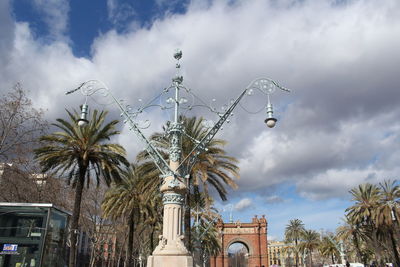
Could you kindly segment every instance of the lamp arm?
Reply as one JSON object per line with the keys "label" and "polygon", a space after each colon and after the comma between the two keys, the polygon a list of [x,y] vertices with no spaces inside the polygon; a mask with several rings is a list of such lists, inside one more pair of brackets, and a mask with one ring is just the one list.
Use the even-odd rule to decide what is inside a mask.
{"label": "lamp arm", "polygon": [[213,138],[220,129],[224,123],[246,93],[248,89],[247,87],[223,114],[224,115],[220,115],[220,119],[215,124],[208,132],[196,145],[188,155],[182,160],[177,169],[179,170],[187,161],[187,167],[183,175],[189,174],[197,159],[199,154],[204,151],[206,146]]}
{"label": "lamp arm", "polygon": [[133,131],[141,142],[142,142],[146,145],[145,149],[153,160],[157,167],[164,176],[167,176],[175,174],[174,173],[170,168],[168,164],[158,151],[157,151],[151,143],[145,136],[133,120],[130,115],[114,97],[110,94],[115,102],[122,113],[120,114],[125,117],[124,123],[128,123],[130,127],[129,126],[129,130]]}
{"label": "lamp arm", "polygon": [[[65,94],[70,94],[76,91],[81,90],[82,94],[86,96],[90,96],[97,92],[99,92],[105,97],[109,96],[114,102],[118,107],[121,112],[121,114],[124,118],[124,123],[129,123],[129,130],[133,131],[141,142],[145,144],[145,149],[153,160],[155,164],[162,174],[164,176],[174,175],[174,172],[170,168],[168,164],[162,156],[145,136],[139,128],[132,118],[132,116],[114,96],[110,91],[104,84],[99,81],[94,80],[90,80],[83,83],[77,88],[69,91]],[[100,86],[96,86],[96,84],[100,84]]]}
{"label": "lamp arm", "polygon": [[[220,115],[220,119],[196,145],[188,155],[182,160],[177,169],[181,169],[186,163],[186,169],[184,173],[184,177],[188,175],[196,162],[199,154],[205,150],[206,146],[213,138],[220,129],[229,116],[239,103],[242,99],[246,93],[252,94],[251,93],[253,89],[258,90],[267,95],[268,99],[270,94],[272,94],[275,90],[277,88],[283,91],[290,92],[290,90],[280,85],[276,82],[268,78],[259,78],[252,81],[243,91],[238,97],[225,112],[224,114]],[[272,105],[269,110],[272,117]]]}

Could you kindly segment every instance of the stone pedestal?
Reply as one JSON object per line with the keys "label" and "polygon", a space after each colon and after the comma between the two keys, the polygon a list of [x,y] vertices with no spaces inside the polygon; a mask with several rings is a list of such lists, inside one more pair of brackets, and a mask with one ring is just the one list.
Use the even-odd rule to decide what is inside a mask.
{"label": "stone pedestal", "polygon": [[174,256],[170,255],[166,256],[159,255],[155,256],[149,256],[148,259],[147,263],[147,267],[164,267],[168,266],[175,267],[192,267],[193,265],[193,258],[190,256],[186,256],[178,255]]}
{"label": "stone pedestal", "polygon": [[147,267],[193,267],[193,259],[192,257],[186,248],[183,241],[184,237],[182,234],[182,216],[184,199],[183,194],[187,187],[179,180],[173,177],[166,177],[160,189],[163,194],[163,203],[164,207],[163,222],[163,233],[159,237],[159,243],[151,256],[149,256],[147,263]]}

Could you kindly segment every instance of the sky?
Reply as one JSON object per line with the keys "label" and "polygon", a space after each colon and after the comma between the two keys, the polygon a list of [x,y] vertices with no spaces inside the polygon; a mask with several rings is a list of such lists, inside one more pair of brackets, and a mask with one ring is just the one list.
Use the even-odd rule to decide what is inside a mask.
{"label": "sky", "polygon": [[[351,205],[350,189],[364,182],[378,183],[386,179],[398,179],[400,155],[400,98],[398,78],[400,74],[400,2],[396,0],[248,0],[136,1],[122,0],[72,1],[60,0],[1,0],[0,8],[0,93],[5,94],[17,81],[27,90],[36,107],[46,109],[46,119],[52,121],[65,115],[65,108],[78,108],[86,99],[77,93],[66,96],[65,92],[90,79],[101,80],[119,98],[135,107],[141,104],[140,99],[150,100],[170,84],[175,72],[175,61],[172,56],[176,48],[182,49],[181,70],[185,85],[206,102],[221,106],[240,94],[250,82],[259,77],[270,78],[291,89],[291,94],[279,90],[270,95],[278,121],[275,128],[269,129],[264,125],[265,111],[250,115],[265,103],[265,95],[246,98],[217,137],[228,140],[225,150],[239,160],[240,171],[239,188],[229,193],[229,200],[225,203],[216,198],[216,204],[226,221],[232,215],[234,221],[250,222],[253,216],[265,214],[268,220],[268,234],[270,239],[282,239],[285,227],[290,219],[300,218],[308,229],[332,231],[340,224],[346,208]],[[145,134],[158,131],[171,116],[164,110],[149,109],[140,120],[152,122]],[[143,147],[132,132],[121,124],[122,133],[116,141],[125,146],[131,160]],[[192,113],[215,121],[215,115],[203,109]],[[91,97],[88,101],[90,108],[104,108],[99,100]],[[116,107],[107,104],[111,117],[120,118]]]}

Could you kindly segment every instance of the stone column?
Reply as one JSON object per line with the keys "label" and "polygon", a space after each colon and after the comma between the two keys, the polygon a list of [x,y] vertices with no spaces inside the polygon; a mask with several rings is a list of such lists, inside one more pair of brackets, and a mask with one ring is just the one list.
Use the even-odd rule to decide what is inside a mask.
{"label": "stone column", "polygon": [[[193,267],[193,259],[192,257],[186,248],[183,241],[184,237],[182,234],[182,218],[184,199],[184,195],[187,189],[186,185],[182,182],[180,177],[168,176],[164,180],[160,188],[160,190],[163,195],[163,233],[159,237],[159,243],[150,257],[149,255],[147,266],[150,267]],[[171,127],[168,130],[170,137],[170,147],[169,151],[170,159],[170,169],[175,172],[179,165],[181,153],[180,134],[182,130],[182,125],[179,123],[172,123]]]}

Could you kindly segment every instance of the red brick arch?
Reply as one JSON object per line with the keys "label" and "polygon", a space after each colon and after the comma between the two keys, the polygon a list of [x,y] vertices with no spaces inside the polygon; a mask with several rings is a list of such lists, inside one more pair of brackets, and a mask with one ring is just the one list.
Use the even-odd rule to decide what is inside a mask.
{"label": "red brick arch", "polygon": [[264,214],[261,219],[256,216],[253,218],[251,223],[242,223],[238,221],[234,223],[224,223],[220,220],[217,224],[217,228],[219,232],[219,236],[222,246],[222,252],[217,256],[210,258],[211,267],[228,267],[228,249],[231,244],[239,242],[247,246],[249,251],[248,262],[248,267],[268,267],[267,224]]}
{"label": "red brick arch", "polygon": [[250,255],[254,254],[254,248],[248,244],[248,240],[241,237],[236,237],[229,241],[230,242],[226,245],[224,254],[228,254],[229,247],[233,244],[236,243],[240,243],[244,244],[247,248],[249,252],[249,256]]}

